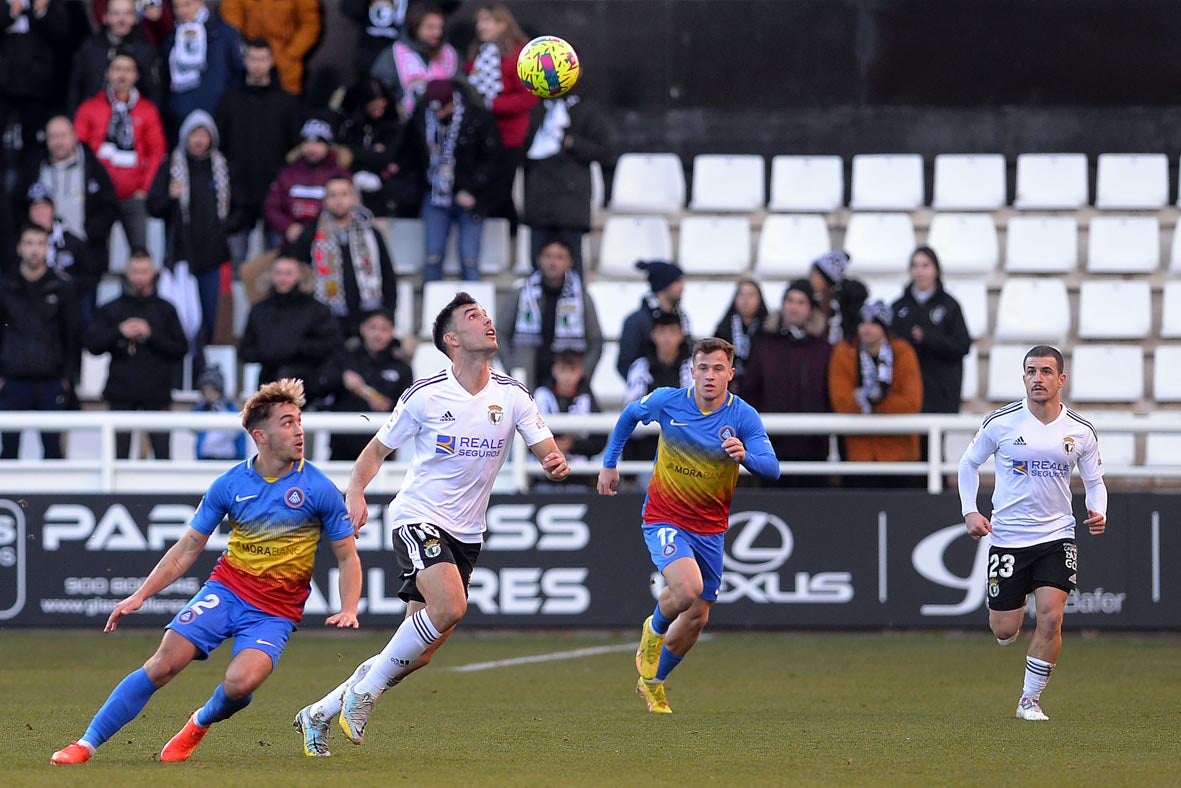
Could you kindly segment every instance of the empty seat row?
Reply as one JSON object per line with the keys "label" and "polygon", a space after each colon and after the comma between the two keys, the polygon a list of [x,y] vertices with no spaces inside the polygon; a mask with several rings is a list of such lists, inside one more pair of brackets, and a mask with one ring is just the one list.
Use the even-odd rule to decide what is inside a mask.
{"label": "empty seat row", "polygon": [[[1066,400],[1075,403],[1134,403],[1144,398],[1149,391],[1145,384],[1145,359],[1143,347],[1128,345],[1077,344],[1068,352]],[[1028,344],[1010,345],[1000,344],[990,348],[986,396],[991,401],[1017,400],[1025,396],[1020,370]],[[1160,345],[1154,351],[1154,370],[1151,398],[1158,403],[1181,403],[1181,376],[1172,373],[1181,362],[1181,345]],[[965,391],[965,399],[971,399],[975,394]]]}
{"label": "empty seat row", "polygon": [[[773,156],[767,198],[766,159],[759,155],[702,154],[693,158],[690,209],[696,211],[749,211],[761,209],[789,212],[828,212],[844,206],[844,163],[840,156]],[[677,212],[686,206],[686,180],[682,161],[675,153],[627,153],[618,157],[609,207],[614,212]],[[941,154],[935,156],[932,207],[943,210],[989,211],[1005,206],[1007,197],[1006,161],[1002,154]],[[852,157],[850,207],[855,210],[911,210],[925,206],[923,159],[919,154],[860,154]],[[1022,154],[1017,157],[1014,207],[1021,209],[1073,210],[1089,204],[1088,160],[1085,154]],[[1168,157],[1164,154],[1099,154],[1095,206],[1106,209],[1149,210],[1164,207],[1168,201]]]}
{"label": "empty seat row", "polygon": [[[612,215],[604,222],[597,271],[610,276],[639,276],[633,264],[640,259],[675,259],[687,272],[703,274],[734,274],[752,269],[758,275],[791,277],[805,274],[812,259],[835,246],[823,216],[804,214],[770,214],[764,218],[752,251],[752,223],[748,216],[720,215],[690,215],[679,220],[679,241],[674,250],[670,223],[664,215]],[[1079,267],[1079,229],[1075,216],[1015,216],[1008,223],[1004,247],[1004,270],[1013,273],[1070,273]],[[1086,271],[1093,273],[1151,273],[1161,266],[1161,228],[1157,216],[1098,216],[1091,220],[1088,234]],[[909,213],[854,213],[849,217],[841,246],[853,260],[851,274],[868,275],[905,271],[916,244],[916,233]],[[992,215],[942,212],[932,217],[925,243],[937,251],[945,275],[980,275],[992,272],[1001,260],[999,235]],[[1173,271],[1181,272],[1181,223],[1175,228],[1169,257]]]}

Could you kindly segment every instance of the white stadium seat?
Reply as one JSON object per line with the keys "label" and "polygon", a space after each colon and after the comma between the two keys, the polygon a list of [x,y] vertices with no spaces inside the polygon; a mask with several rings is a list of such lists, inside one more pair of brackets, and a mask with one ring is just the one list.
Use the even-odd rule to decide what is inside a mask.
{"label": "white stadium seat", "polygon": [[625,153],[618,157],[613,180],[610,208],[613,212],[640,212],[673,213],[680,211],[684,206],[686,189],[683,165],[676,153]]}
{"label": "white stadium seat", "polygon": [[411,337],[415,335],[416,320],[415,309],[415,283],[407,278],[399,279],[397,287],[397,304],[395,312],[395,325],[396,335],[401,338]]}
{"label": "white stadium seat", "polygon": [[1181,433],[1177,432],[1151,433],[1147,435],[1146,445],[1145,466],[1166,466],[1181,467]]}
{"label": "white stadium seat", "polygon": [[970,335],[974,340],[988,335],[988,301],[987,282],[982,279],[944,279],[945,290],[960,304]]}
{"label": "white stadium seat", "polygon": [[425,253],[425,239],[422,219],[413,218],[391,218],[383,221],[379,220],[376,224],[384,229],[388,248],[392,257],[395,270],[399,275],[421,275]]}
{"label": "white stadium seat", "polygon": [[761,155],[734,155],[704,154],[694,157],[693,164],[691,209],[702,211],[734,211],[749,212],[762,208],[766,202],[765,161]]}
{"label": "white stadium seat", "polygon": [[760,279],[767,276],[794,277],[807,275],[811,261],[832,248],[828,227],[824,217],[818,215],[770,214],[764,218],[760,232],[754,270]]}
{"label": "white stadium seat", "polygon": [[242,383],[241,390],[242,394],[247,395],[252,393],[258,390],[261,371],[261,364],[257,362],[251,362],[242,364]]}
{"label": "white stadium seat", "polygon": [[[481,274],[485,276],[498,274],[508,269],[510,257],[511,239],[509,219],[492,217],[483,219],[480,250],[478,260],[478,267]],[[449,240],[449,254],[453,252],[458,263],[457,231],[453,231]]]}
{"label": "white stadium seat", "polygon": [[[975,400],[979,393],[979,355],[976,347],[972,346],[963,360],[963,375],[961,389],[961,399],[965,401]],[[962,455],[963,448],[962,447],[958,456]]]}
{"label": "white stadium seat", "polygon": [[1162,303],[1162,323],[1160,333],[1161,338],[1181,338],[1181,280],[1168,280],[1164,285]]}
{"label": "white stadium seat", "polygon": [[597,271],[604,276],[639,277],[644,273],[635,268],[635,263],[640,260],[658,259],[667,261],[672,259],[673,248],[668,220],[663,216],[634,216],[612,215],[607,218],[602,233]]}
{"label": "white stadium seat", "polygon": [[779,155],[772,158],[769,210],[784,212],[829,212],[840,208],[844,203],[844,173],[842,159],[838,156],[799,156]]}
{"label": "white stadium seat", "polygon": [[1075,402],[1136,402],[1144,396],[1144,361],[1142,347],[1125,345],[1078,344],[1073,347],[1068,378],[1070,391],[1069,400]]}
{"label": "white stadium seat", "polygon": [[[1135,433],[1110,431],[1098,426],[1100,442],[1101,455],[1105,468],[1125,466],[1132,466],[1135,462]],[[1115,417],[1134,417],[1134,413],[1130,411],[1120,411],[1104,410],[1101,415]]]}
{"label": "white stadium seat", "polygon": [[687,216],[680,222],[678,261],[683,270],[688,274],[719,274],[734,275],[749,271],[751,263],[751,222],[748,216]]}
{"label": "white stadium seat", "polygon": [[639,308],[642,298],[650,289],[645,281],[627,281],[598,279],[587,285],[588,292],[595,306],[604,339],[618,341],[623,323],[627,316]]}
{"label": "white stadium seat", "polygon": [[1164,154],[1108,154],[1098,155],[1095,207],[1102,209],[1135,209],[1152,210],[1164,207],[1168,201],[1168,157]]}
{"label": "white stadium seat", "polygon": [[1181,345],[1160,345],[1155,349],[1154,358],[1154,373],[1153,398],[1158,402],[1181,402],[1181,351]]}
{"label": "white stadium seat", "polygon": [[737,287],[733,282],[697,280],[686,282],[682,296],[681,307],[688,316],[695,338],[700,338],[713,335],[714,330],[728,309],[734,297]]}
{"label": "white stadium seat", "polygon": [[96,289],[96,306],[100,307],[119,297],[122,292],[122,281],[120,277],[107,274],[102,277],[99,282]]}
{"label": "white stadium seat", "polygon": [[916,245],[914,231],[910,216],[904,213],[867,213],[850,215],[844,241],[844,250],[849,254],[851,261],[848,275],[857,278],[876,273],[884,273],[906,275],[911,255]]}
{"label": "white stadium seat", "polygon": [[929,227],[926,245],[932,248],[939,258],[943,276],[970,274],[988,274],[994,270],[999,259],[999,241],[995,222],[991,214],[951,214],[941,213],[932,217]]}
{"label": "white stadium seat", "polygon": [[868,290],[868,300],[882,300],[888,307],[901,296],[908,281],[904,275],[859,277]]}
{"label": "white stadium seat", "polygon": [[451,364],[447,356],[437,349],[430,340],[419,342],[416,348],[411,363],[414,379],[417,380],[434,375]]}
{"label": "white stadium seat", "polygon": [[1014,345],[998,345],[992,346],[989,352],[987,387],[987,399],[994,402],[1006,402],[1022,399],[1025,395],[1022,364],[1025,354],[1030,348],[1030,344]]}
{"label": "white stadium seat", "polygon": [[1016,170],[1016,192],[1014,207],[1021,209],[1076,209],[1088,203],[1087,162],[1085,154],[1021,154],[1017,157]]}
{"label": "white stadium seat", "polygon": [[619,354],[618,341],[607,341],[603,343],[601,355],[596,367],[590,374],[590,385],[596,399],[603,410],[607,411],[619,408],[626,390],[626,383],[615,368]]}
{"label": "white stadium seat", "polygon": [[465,281],[443,280],[424,283],[423,289],[421,325],[418,334],[427,341],[423,343],[430,345],[431,334],[435,317],[458,292],[466,292],[474,297],[496,324],[496,298],[495,283],[491,281]]}
{"label": "white stadium seat", "polygon": [[1070,308],[1065,284],[1061,279],[1009,277],[1002,286],[997,307],[995,332],[995,339],[1002,342],[1022,341],[1033,342],[1062,342],[1067,335],[1070,327]]}
{"label": "white stadium seat", "polygon": [[208,345],[203,348],[203,353],[206,365],[218,367],[223,377],[224,383],[224,393],[226,397],[232,400],[237,398],[239,392],[238,381],[238,369],[237,348],[232,345]]}
{"label": "white stadium seat", "polygon": [[938,154],[934,160],[934,191],[932,206],[939,210],[975,210],[990,211],[1003,207],[1006,200],[1006,180],[1004,155],[998,154]]}
{"label": "white stadium seat", "polygon": [[1146,280],[1132,281],[1101,279],[1091,279],[1081,283],[1079,291],[1078,326],[1079,339],[1144,339],[1149,335],[1152,315],[1150,283]]}
{"label": "white stadium seat", "polygon": [[1076,270],[1078,263],[1078,222],[1074,216],[1020,216],[1011,218],[1007,228],[1005,262],[1005,271],[1011,273],[1066,273]]}
{"label": "white stadium seat", "polygon": [[1089,229],[1087,251],[1087,271],[1094,273],[1149,273],[1156,270],[1160,263],[1160,220],[1154,216],[1139,217],[1127,216],[1098,216],[1091,219]]}
{"label": "white stadium seat", "polygon": [[923,172],[922,156],[917,154],[858,154],[852,158],[852,191],[850,207],[855,210],[912,210],[924,205]]}

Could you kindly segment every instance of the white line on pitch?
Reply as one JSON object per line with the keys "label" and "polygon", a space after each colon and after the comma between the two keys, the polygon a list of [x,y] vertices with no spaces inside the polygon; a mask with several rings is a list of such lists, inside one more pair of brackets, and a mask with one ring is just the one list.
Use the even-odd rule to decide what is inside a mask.
{"label": "white line on pitch", "polygon": [[637,646],[633,643],[591,647],[566,651],[475,663],[453,667],[449,669],[456,672],[471,672],[497,668],[578,658],[624,651],[633,651]]}

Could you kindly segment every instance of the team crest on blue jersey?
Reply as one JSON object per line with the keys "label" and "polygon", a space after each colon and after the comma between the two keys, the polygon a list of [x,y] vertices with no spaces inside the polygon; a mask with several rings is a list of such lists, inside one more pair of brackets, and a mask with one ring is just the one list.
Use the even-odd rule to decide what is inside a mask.
{"label": "team crest on blue jersey", "polygon": [[182,624],[188,624],[192,622],[195,617],[194,611],[190,608],[187,608],[181,612],[178,617],[178,622]]}
{"label": "team crest on blue jersey", "polygon": [[1063,440],[1063,449],[1067,454],[1071,454],[1075,447],[1075,441],[1073,437],[1067,436]]}
{"label": "team crest on blue jersey", "polygon": [[299,487],[293,487],[286,492],[284,498],[287,505],[292,508],[299,508],[305,503],[305,494]]}
{"label": "team crest on blue jersey", "polygon": [[1015,475],[1029,476],[1028,460],[1014,460],[1012,466],[1012,473]]}
{"label": "team crest on blue jersey", "polygon": [[736,437],[736,431],[731,425],[725,425],[719,430],[718,435],[721,440],[724,441],[732,437]]}
{"label": "team crest on blue jersey", "polygon": [[498,425],[503,421],[504,415],[503,408],[497,405],[490,405],[488,408],[488,417],[491,424]]}
{"label": "team crest on blue jersey", "polygon": [[436,437],[436,455],[454,456],[456,448],[456,441],[455,436],[438,434]]}

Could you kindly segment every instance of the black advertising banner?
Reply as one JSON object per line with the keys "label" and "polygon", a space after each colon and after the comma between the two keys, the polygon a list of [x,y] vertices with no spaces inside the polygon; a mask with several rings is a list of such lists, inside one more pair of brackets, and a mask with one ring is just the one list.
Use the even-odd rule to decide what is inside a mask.
{"label": "black advertising banner", "polygon": [[[775,628],[986,627],[987,546],[966,536],[955,494],[932,495],[917,491],[743,491],[736,493],[726,546],[723,584],[710,626]],[[640,496],[540,495],[492,496],[485,545],[472,579],[465,626],[546,627],[630,627],[647,615],[660,588],[639,529]],[[183,530],[199,499],[193,496],[0,497],[0,627],[100,627],[114,604],[133,591]],[[1181,629],[1181,573],[1165,571],[1181,554],[1181,495],[1117,494],[1110,496],[1108,533],[1096,538],[1079,528],[1079,587],[1066,603],[1067,628]],[[372,496],[370,521],[357,540],[365,575],[361,621],[367,626],[392,627],[403,614],[390,525],[384,522],[385,499]],[[203,583],[229,536],[219,529],[194,567],[153,599],[127,625],[159,627],[184,607]],[[304,625],[315,626],[337,608],[336,569],[331,551],[322,544]]]}

